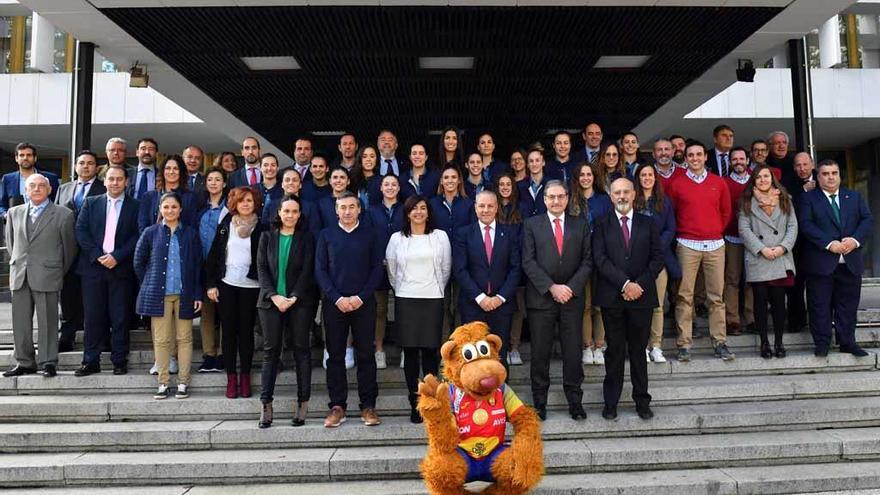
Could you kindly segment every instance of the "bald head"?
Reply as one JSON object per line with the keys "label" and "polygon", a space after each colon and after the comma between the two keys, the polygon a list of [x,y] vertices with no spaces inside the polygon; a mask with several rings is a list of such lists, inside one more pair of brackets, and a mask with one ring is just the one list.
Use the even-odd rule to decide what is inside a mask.
{"label": "bald head", "polygon": [[633,182],[628,179],[623,177],[615,180],[611,183],[610,190],[612,200],[617,211],[622,215],[627,215],[631,211],[635,195]]}
{"label": "bald head", "polygon": [[795,155],[793,163],[793,167],[798,177],[803,180],[812,180],[814,168],[814,163],[809,153],[804,152],[800,152]]}

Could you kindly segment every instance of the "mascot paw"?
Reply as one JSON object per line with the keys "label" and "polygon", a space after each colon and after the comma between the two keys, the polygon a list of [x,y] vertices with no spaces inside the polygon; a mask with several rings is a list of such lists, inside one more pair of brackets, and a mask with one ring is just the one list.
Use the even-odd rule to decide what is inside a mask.
{"label": "mascot paw", "polygon": [[424,381],[421,382],[418,387],[418,392],[421,397],[437,398],[438,387],[442,384],[433,374],[428,374],[424,377]]}

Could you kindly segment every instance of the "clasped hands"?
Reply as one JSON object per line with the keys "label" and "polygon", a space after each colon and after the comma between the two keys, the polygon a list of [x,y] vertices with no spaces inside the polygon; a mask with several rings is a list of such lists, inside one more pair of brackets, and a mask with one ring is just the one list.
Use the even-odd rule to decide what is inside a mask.
{"label": "clasped hands", "polygon": [[279,294],[275,294],[270,298],[273,303],[280,312],[286,312],[289,308],[295,304],[297,300],[297,296],[289,297],[285,297]]}
{"label": "clasped hands", "polygon": [[622,294],[623,299],[626,301],[633,301],[639,299],[643,295],[644,291],[642,287],[638,283],[630,281],[626,284]]}
{"label": "clasped hands", "polygon": [[336,305],[341,312],[346,313],[354,311],[358,309],[363,305],[363,301],[357,296],[350,296],[348,297],[341,297],[337,300]]}
{"label": "clasped hands", "polygon": [[858,248],[858,244],[854,238],[850,237],[846,237],[839,241],[832,241],[829,246],[828,250],[835,254],[846,255]]}
{"label": "clasped hands", "polygon": [[774,260],[779,257],[784,256],[785,252],[784,248],[780,246],[774,247],[768,247],[762,248],[760,252],[762,256],[769,260]]}
{"label": "clasped hands", "polygon": [[480,307],[483,311],[488,312],[492,311],[500,307],[503,303],[500,297],[496,295],[497,296],[486,296],[478,303]]}

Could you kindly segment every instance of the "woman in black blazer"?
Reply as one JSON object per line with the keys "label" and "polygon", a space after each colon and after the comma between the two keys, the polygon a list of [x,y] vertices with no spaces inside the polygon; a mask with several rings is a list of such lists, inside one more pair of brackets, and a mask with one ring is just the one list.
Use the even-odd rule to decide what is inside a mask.
{"label": "woman in black blazer", "polygon": [[286,195],[281,202],[271,231],[263,233],[260,239],[257,260],[260,289],[257,306],[264,337],[264,362],[262,370],[262,411],[258,427],[263,428],[271,427],[273,414],[273,395],[284,338],[285,329],[292,332],[297,379],[297,397],[298,405],[293,414],[293,426],[302,426],[305,420],[311,387],[311,375],[310,328],[317,304],[316,289],[313,273],[314,267],[315,244],[314,237],[305,229],[305,221],[301,217],[302,204],[296,195]]}

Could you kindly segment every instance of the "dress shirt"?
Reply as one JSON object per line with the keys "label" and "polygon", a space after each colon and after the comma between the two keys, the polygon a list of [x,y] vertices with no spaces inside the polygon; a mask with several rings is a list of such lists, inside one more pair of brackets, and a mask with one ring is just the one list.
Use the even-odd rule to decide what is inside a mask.
{"label": "dress shirt", "polygon": [[[717,148],[713,149],[715,154],[716,160],[716,170],[720,176],[725,177],[724,171],[729,171],[730,167],[730,151],[724,152],[719,150]],[[727,167],[725,170],[725,163]]]}
{"label": "dress shirt", "polygon": [[310,166],[310,163],[304,164],[303,165],[296,163],[294,163],[294,167],[296,171],[300,174],[301,178],[304,178],[307,173]]}
{"label": "dress shirt", "polygon": [[701,184],[708,176],[708,172],[704,169],[701,175],[697,175],[690,170],[689,166],[686,171],[686,175],[697,184]]}
{"label": "dress shirt", "polygon": [[[165,295],[177,295],[181,294],[182,288],[182,272],[180,252],[180,246],[177,234],[181,226],[179,226],[171,233],[168,247],[165,283]],[[163,220],[163,228],[165,227]]]}
{"label": "dress shirt", "polygon": [[[633,234],[633,218],[635,211],[631,208],[629,212],[626,214],[627,218],[627,226],[630,232],[630,242],[632,242]],[[622,217],[625,215],[621,214],[615,207],[614,211],[617,217],[618,227],[622,229]],[[621,288],[621,292],[624,292],[627,286],[631,282],[628,278]]]}
{"label": "dress shirt", "polygon": [[135,184],[135,197],[139,197],[142,193],[139,189],[140,185],[140,179],[142,171],[146,171],[147,179],[146,186],[147,184],[146,191],[142,191],[144,193],[155,190],[155,186],[156,170],[152,167],[139,164],[137,168],[137,172],[134,178]]}
{"label": "dress shirt", "polygon": [[[496,230],[496,221],[493,220],[488,226],[489,228],[489,234],[491,241],[492,245],[493,255],[494,255],[495,246]],[[480,238],[483,239],[485,238],[485,229],[487,225],[482,223],[478,221],[478,225],[480,229]],[[475,299],[475,300],[478,305],[488,296],[484,293],[480,293]],[[506,299],[501,296],[497,294],[502,303],[506,303]]]}
{"label": "dress shirt", "polygon": [[555,220],[558,218],[560,221],[560,226],[564,237],[565,227],[565,215],[564,213],[558,217],[553,214],[548,210],[547,215],[550,221],[551,227],[551,232],[555,234]]}
{"label": "dress shirt", "polygon": [[[839,189],[834,192],[829,192],[823,189],[821,190],[826,197],[833,209],[835,201],[839,211],[840,203],[840,197],[839,195],[840,191]],[[843,254],[840,254],[838,264],[844,264],[845,260]],[[854,238],[857,248],[860,248],[860,242]],[[830,242],[825,249],[828,250],[832,244]],[[835,197],[832,201],[831,195],[834,193]]]}
{"label": "dress shirt", "polygon": [[670,163],[670,165],[667,172],[663,170],[660,165],[655,163],[654,167],[657,174],[665,179],[669,179],[675,173],[676,167],[675,163]]}
{"label": "dress shirt", "polygon": [[246,165],[244,169],[245,173],[245,183],[250,186],[251,178],[251,170],[256,170],[256,184],[254,185],[259,185],[262,181],[262,175],[259,166],[253,166]]}
{"label": "dress shirt", "polygon": [[36,221],[45,209],[49,202],[48,198],[38,205],[34,205],[33,203],[29,203],[30,205],[28,215]]}
{"label": "dress shirt", "polygon": [[[724,246],[724,239],[700,240],[677,238],[678,243],[690,249],[703,252],[708,252],[717,250]],[[695,175],[689,167],[686,171],[686,175],[692,180],[697,183],[700,184],[706,180],[708,176],[708,172],[704,169],[702,175]]]}
{"label": "dress shirt", "polygon": [[380,176],[384,177],[384,176],[388,174],[388,164],[387,160],[390,160],[391,164],[390,162],[392,173],[396,176],[400,175],[399,163],[395,155],[389,158],[379,156],[380,168]]}
{"label": "dress shirt", "polygon": [[117,218],[121,213],[124,199],[125,195],[121,194],[118,198],[113,198],[108,195],[107,196],[106,211],[106,215],[109,215],[112,211],[112,201],[118,201],[117,210]]}

